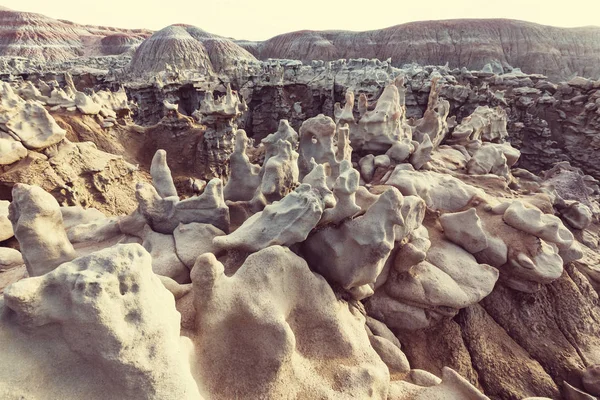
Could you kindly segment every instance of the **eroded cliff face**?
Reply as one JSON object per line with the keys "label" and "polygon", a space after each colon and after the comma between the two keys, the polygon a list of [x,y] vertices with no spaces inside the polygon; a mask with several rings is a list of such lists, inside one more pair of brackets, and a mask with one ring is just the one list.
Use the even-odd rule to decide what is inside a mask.
{"label": "eroded cliff face", "polygon": [[489,63],[495,63],[500,67],[508,65],[519,68],[528,73],[542,73],[553,79],[566,79],[575,75],[600,78],[600,28],[592,27],[568,29],[540,25],[522,21],[498,19],[494,20],[459,20],[414,22],[377,30],[362,32],[336,31],[300,31],[283,34],[262,42],[238,41],[240,45],[261,59],[273,58],[301,60],[307,62],[314,60],[332,60],[354,58],[376,58],[383,60],[391,58],[394,67],[409,63],[418,63],[424,65],[443,65],[447,63],[452,67],[466,67],[477,71]]}
{"label": "eroded cliff face", "polygon": [[[232,86],[245,100],[249,108],[236,118],[236,124],[257,142],[276,130],[280,119],[287,119],[292,127],[297,130],[305,119],[321,114],[333,115],[335,102],[344,102],[346,90],[352,90],[357,94],[355,103],[361,93],[369,100],[377,100],[382,92],[382,87],[397,76],[405,76],[405,102],[407,118],[420,119],[426,111],[432,78],[439,77],[440,96],[450,101],[448,113],[457,122],[473,113],[477,107],[486,105],[503,108],[508,116],[509,141],[523,152],[518,165],[535,173],[550,169],[556,162],[567,161],[600,180],[600,173],[594,155],[598,148],[597,133],[600,129],[600,82],[582,78],[555,83],[542,74],[525,74],[516,69],[512,72],[501,74],[443,67],[423,67],[414,65],[403,69],[392,67],[389,63],[365,59],[304,65],[295,61],[287,61],[263,63],[261,68],[246,70],[228,78]],[[208,88],[216,94],[225,95],[225,85],[205,80],[186,79],[182,73],[179,78],[167,80],[160,84],[139,84],[126,87],[129,97],[135,102],[134,119],[138,124],[149,125],[158,123],[165,114],[162,105],[163,100],[178,104],[180,114],[191,116],[199,107]]]}

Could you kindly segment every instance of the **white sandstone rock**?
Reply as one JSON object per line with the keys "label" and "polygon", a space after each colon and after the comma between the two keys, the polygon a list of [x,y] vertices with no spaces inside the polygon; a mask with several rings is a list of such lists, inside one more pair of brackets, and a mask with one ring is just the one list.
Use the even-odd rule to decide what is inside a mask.
{"label": "white sandstone rock", "polygon": [[173,235],[175,242],[175,247],[177,256],[182,263],[191,269],[196,261],[197,257],[205,253],[214,253],[216,249],[213,243],[213,239],[218,236],[225,236],[224,232],[210,224],[193,223],[181,224],[174,230]]}
{"label": "white sandstone rock", "polygon": [[503,214],[503,219],[506,223],[515,228],[522,231],[536,236],[546,241],[554,243],[561,249],[568,249],[571,245],[574,239],[573,234],[565,227],[560,219],[556,216],[542,213],[539,209],[531,207],[526,207],[523,202],[517,200],[512,202]]}
{"label": "white sandstone rock", "polygon": [[74,99],[75,104],[77,108],[82,114],[93,115],[97,115],[100,111],[102,106],[99,104],[93,101],[93,99],[82,92],[76,92]]}
{"label": "white sandstone rock", "polygon": [[338,284],[359,299],[371,294],[373,290],[368,290],[364,285],[373,285],[384,267],[385,262],[394,246],[395,235],[394,227],[403,223],[401,211],[403,200],[401,195],[395,188],[388,188],[367,211],[364,215],[345,222],[338,227],[329,227],[316,231],[303,243],[302,252],[309,264],[331,282]]}
{"label": "white sandstone rock", "polygon": [[25,147],[36,150],[42,149],[57,143],[65,137],[66,131],[58,126],[54,119],[46,110],[43,106],[36,102],[29,101],[24,104],[22,109],[6,123],[6,127],[15,135],[19,138]]}
{"label": "white sandstone rock", "polygon": [[6,240],[14,236],[12,224],[9,218],[9,212],[10,202],[5,200],[0,200],[0,241]]}
{"label": "white sandstone rock", "polygon": [[[389,382],[388,369],[370,345],[363,315],[351,313],[347,303],[337,300],[333,291],[323,278],[311,272],[306,262],[288,249],[278,246],[271,246],[249,256],[238,271],[230,277],[224,274],[224,266],[210,253],[199,257],[192,271],[194,305],[199,316],[196,327],[199,334],[194,339],[197,351],[197,380],[211,399],[230,399],[242,396],[250,398],[338,398],[350,397],[385,399]],[[345,377],[339,381],[340,373]]]}
{"label": "white sandstone rock", "polygon": [[[7,288],[4,295],[4,307],[12,310],[14,315],[0,317],[0,345],[4,362],[0,363],[0,393],[19,394],[27,398],[59,398],[64,400],[119,398],[156,400],[170,398],[197,400],[202,399],[191,375],[186,353],[179,335],[179,314],[175,309],[174,298],[152,272],[150,255],[139,245],[120,245],[63,264],[43,276],[24,279]],[[42,368],[44,376],[43,384],[34,383],[23,385],[35,368]]]}
{"label": "white sandstone rock", "polygon": [[265,207],[263,211],[255,214],[244,222],[239,228],[229,235],[215,237],[214,242],[215,247],[220,250],[239,250],[251,252],[255,252],[273,245],[281,245],[290,246],[296,243],[304,241],[319,221],[323,212],[322,200],[317,192],[307,184],[302,184],[293,192],[289,194],[279,201]]}
{"label": "white sandstone rock", "polygon": [[0,247],[0,272],[14,268],[23,265],[25,263],[21,254],[18,250],[6,247]]}
{"label": "white sandstone rock", "polygon": [[145,249],[149,252],[152,258],[152,269],[154,273],[171,278],[179,283],[189,283],[189,269],[179,258],[176,251],[174,236],[155,232],[150,230],[145,234],[145,238],[142,244]]}
{"label": "white sandstone rock", "polygon": [[65,262],[70,261],[76,257],[75,251],[66,234],[63,224],[60,208],[54,197],[39,187],[22,184],[15,184],[12,192],[13,200],[9,208],[9,218],[12,223],[15,235],[19,242],[21,250],[29,275],[33,277],[43,275]]}
{"label": "white sandstone rock", "polygon": [[13,138],[8,135],[2,135],[0,138],[0,165],[9,165],[14,163],[26,157],[27,155],[27,150],[20,141],[17,141]]}

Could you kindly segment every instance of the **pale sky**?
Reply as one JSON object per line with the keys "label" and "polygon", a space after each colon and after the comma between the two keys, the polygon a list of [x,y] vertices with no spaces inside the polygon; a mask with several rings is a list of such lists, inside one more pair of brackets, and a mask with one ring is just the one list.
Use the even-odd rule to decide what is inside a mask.
{"label": "pale sky", "polygon": [[304,29],[316,30],[339,29],[358,31],[377,29],[413,21],[465,18],[510,18],[563,27],[573,27],[593,25],[600,26],[600,0],[426,0],[278,0],[65,0],[0,0],[0,5],[16,10],[35,12],[55,18],[68,20],[79,23],[127,28],[143,28],[158,30],[173,23],[184,23],[194,25],[212,33],[237,39],[264,40],[279,34]]}

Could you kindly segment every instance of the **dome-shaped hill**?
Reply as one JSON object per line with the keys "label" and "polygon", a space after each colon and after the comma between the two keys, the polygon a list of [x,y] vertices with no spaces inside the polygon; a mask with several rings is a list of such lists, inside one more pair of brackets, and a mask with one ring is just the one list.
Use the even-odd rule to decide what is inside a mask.
{"label": "dome-shaped hill", "polygon": [[194,70],[212,71],[212,64],[205,48],[200,41],[191,36],[183,26],[175,25],[171,25],[155,33],[141,44],[136,51],[130,64],[132,72],[140,74],[162,71],[166,69],[167,64],[183,70],[195,69]]}
{"label": "dome-shaped hill", "polygon": [[180,24],[175,24],[167,27],[157,32],[141,44],[136,51],[130,65],[132,72],[139,74],[151,73],[165,70],[167,64],[174,66],[181,70],[198,70],[207,72],[223,70],[238,60],[256,61],[256,58],[247,51],[229,39],[217,36],[193,26]]}

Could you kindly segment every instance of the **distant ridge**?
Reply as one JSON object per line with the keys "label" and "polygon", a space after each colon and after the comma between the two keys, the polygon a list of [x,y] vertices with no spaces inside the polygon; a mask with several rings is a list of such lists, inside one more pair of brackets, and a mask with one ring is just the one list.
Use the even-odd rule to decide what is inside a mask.
{"label": "distant ridge", "polygon": [[[0,55],[22,57],[46,61],[62,61],[80,56],[97,55],[108,55],[115,54],[116,49],[120,52],[125,52],[138,45],[147,37],[151,35],[151,31],[139,29],[134,30],[81,25],[72,22],[59,20],[35,13],[14,11],[0,5]],[[115,40],[102,41],[107,37],[117,34],[123,36],[115,47]]]}
{"label": "distant ridge", "polygon": [[384,60],[390,58],[395,66],[411,63],[443,65],[448,62],[451,67],[465,67],[478,70],[488,63],[522,68],[524,72],[545,74],[554,79],[566,79],[574,75],[600,78],[600,27],[561,28],[508,19],[459,19],[452,20],[413,22],[382,29],[360,32],[335,30],[329,31],[312,31],[306,30],[282,34],[265,41],[236,41],[259,59],[276,58],[298,59],[306,62],[314,59],[331,60],[343,58],[378,58]]}

